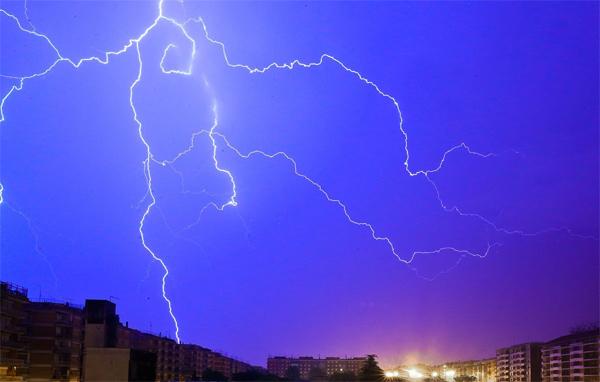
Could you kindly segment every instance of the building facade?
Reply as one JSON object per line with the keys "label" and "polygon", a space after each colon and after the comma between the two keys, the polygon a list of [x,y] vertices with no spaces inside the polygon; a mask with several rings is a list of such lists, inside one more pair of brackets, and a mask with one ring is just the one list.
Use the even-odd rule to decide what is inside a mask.
{"label": "building facade", "polygon": [[282,356],[276,356],[267,358],[267,370],[269,374],[273,374],[284,378],[289,367],[297,367],[300,374],[300,379],[307,380],[316,378],[325,378],[335,373],[349,372],[358,375],[365,362],[366,358],[362,357],[345,358],[337,357],[316,358],[305,356],[307,357],[290,358]]}
{"label": "building facade", "polygon": [[27,376],[29,372],[29,359],[28,342],[25,325],[23,325],[26,320],[28,315],[22,306],[29,302],[27,289],[10,283],[0,282],[0,301],[1,305],[0,310],[0,339],[1,343],[0,350],[0,381],[22,381],[24,376]]}
{"label": "building facade", "polygon": [[599,351],[600,339],[600,332],[596,329],[568,335],[557,338],[548,342],[542,346],[542,374],[544,382],[575,382],[580,381],[593,382],[600,381],[600,355]]}
{"label": "building facade", "polygon": [[258,367],[196,345],[179,343],[160,334],[147,333],[129,327],[128,323],[122,324],[116,312],[116,304],[105,300],[87,300],[85,308],[71,303],[45,299],[30,301],[26,288],[1,281],[0,286],[1,316],[0,325],[1,354],[0,363],[0,382],[19,382],[23,381],[42,382],[114,381],[119,380],[142,381],[179,381],[200,380],[203,372],[209,368],[222,373],[229,379],[236,373],[251,371],[265,372],[264,368]]}
{"label": "building facade", "polygon": [[24,305],[29,315],[27,323],[30,340],[30,359],[28,380],[33,382],[50,380],[79,382],[81,371],[82,359],[83,323],[81,306],[48,300],[44,302],[31,302]]}
{"label": "building facade", "polygon": [[445,364],[446,367],[441,366],[436,368],[441,375],[442,370],[452,370],[456,376],[467,376],[476,377],[476,382],[496,382],[496,375],[497,371],[496,362],[496,358],[490,358],[490,359],[450,362]]}
{"label": "building facade", "polygon": [[541,343],[535,342],[516,345],[511,347],[500,349],[496,351],[497,372],[497,382],[537,382],[542,380],[541,375]]}

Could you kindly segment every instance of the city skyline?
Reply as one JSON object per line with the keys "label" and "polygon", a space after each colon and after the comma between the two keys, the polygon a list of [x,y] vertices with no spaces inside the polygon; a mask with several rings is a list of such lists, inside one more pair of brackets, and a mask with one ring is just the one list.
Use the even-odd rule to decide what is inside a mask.
{"label": "city skyline", "polygon": [[[54,365],[68,366],[71,371],[61,371],[68,377],[85,378],[85,369],[94,376],[92,380],[110,378],[102,359],[103,349],[126,349],[156,354],[156,380],[188,380],[193,375],[200,376],[205,368],[210,368],[235,381],[235,374],[249,371],[296,380],[322,380],[346,373],[355,378],[360,376],[366,360],[371,355],[378,358],[373,352],[362,356],[304,356],[269,355],[265,364],[251,365],[221,350],[212,350],[193,343],[178,343],[167,334],[149,332],[130,327],[129,322],[118,314],[117,304],[111,300],[86,299],[85,305],[48,298],[29,298],[29,288],[2,281],[0,294],[4,303],[2,307],[2,341],[4,345],[1,366],[7,368],[6,362],[21,367],[36,367],[23,374],[36,374],[38,379],[49,372],[44,363],[52,365],[52,361],[42,359],[46,349],[57,348],[53,343],[59,341],[64,354],[70,354],[69,361],[54,362]],[[582,381],[592,381],[600,375],[600,322],[578,324],[570,328],[569,333],[550,340],[526,342],[496,349],[495,357],[464,360],[446,360],[438,364],[427,364],[420,360],[399,364],[381,365],[386,380],[417,379],[441,376],[452,379],[461,376],[473,376],[478,378],[472,382],[535,382],[539,381],[550,382],[564,378],[565,372],[572,378],[580,375]],[[297,377],[288,377],[291,368],[297,368]],[[56,330],[47,331],[49,322],[53,322]],[[76,348],[64,343],[72,339]],[[182,352],[183,358],[171,356]],[[170,349],[168,355],[161,348]],[[22,351],[32,355],[23,357]],[[17,375],[21,375],[21,369],[16,369]],[[48,338],[50,332],[56,339]],[[85,361],[86,354],[92,357]]]}
{"label": "city skyline", "polygon": [[383,365],[415,360],[436,365],[437,361],[492,357],[499,348],[560,337],[578,323],[599,320],[599,103],[597,3],[400,3],[243,3],[227,4],[166,1],[88,3],[15,1],[2,4],[1,107],[0,246],[2,279],[39,290],[39,296],[82,300],[115,298],[133,328],[168,333],[185,343],[227,349],[254,364],[272,354],[344,354],[362,356],[375,348]]}

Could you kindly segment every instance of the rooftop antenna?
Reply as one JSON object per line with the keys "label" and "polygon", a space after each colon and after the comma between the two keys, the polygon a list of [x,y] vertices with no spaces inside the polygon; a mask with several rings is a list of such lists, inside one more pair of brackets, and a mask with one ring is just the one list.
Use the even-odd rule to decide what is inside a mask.
{"label": "rooftop antenna", "polygon": [[114,300],[118,300],[120,299],[114,296],[110,295],[109,296],[109,301],[110,301],[112,302],[114,298]]}
{"label": "rooftop antenna", "polygon": [[42,287],[41,285],[37,285],[39,286],[39,298],[41,301],[42,295]]}

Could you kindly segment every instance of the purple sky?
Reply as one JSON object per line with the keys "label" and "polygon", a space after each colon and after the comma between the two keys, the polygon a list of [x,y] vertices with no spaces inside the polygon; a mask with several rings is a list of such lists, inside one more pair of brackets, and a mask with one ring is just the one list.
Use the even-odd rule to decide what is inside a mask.
{"label": "purple sky", "polygon": [[[0,83],[4,120],[1,124],[1,278],[30,288],[30,295],[75,299],[118,297],[118,312],[132,327],[175,335],[175,326],[161,291],[164,269],[142,244],[139,226],[143,218],[145,244],[167,265],[166,292],[179,325],[179,338],[263,365],[268,355],[356,356],[376,352],[383,363],[434,362],[493,356],[496,348],[530,340],[545,341],[566,333],[571,325],[599,319],[599,74],[598,2],[207,2],[165,2],[162,20],[148,30],[159,14],[158,2],[35,2],[25,3],[3,2]],[[45,72],[59,58],[48,41],[24,30],[34,30],[49,39],[63,57],[76,61],[121,50],[131,39],[143,38],[104,64],[86,61],[77,68],[63,60],[44,75],[23,81],[23,90],[8,92],[24,77]],[[227,65],[221,45],[208,41],[200,22],[190,22],[182,29],[176,25],[201,16],[211,39],[223,42],[230,63],[261,69],[274,63],[319,63],[322,53],[335,57],[312,67],[272,68],[261,74]],[[226,144],[223,137],[242,154],[285,152],[297,166],[281,155],[271,159],[259,154],[244,159]],[[228,205],[234,180],[237,206]],[[481,155],[469,154],[465,147],[443,154],[462,143]],[[435,170],[444,159],[442,168],[426,177],[418,171]],[[160,165],[184,152],[173,164]],[[147,169],[147,146],[153,156]],[[148,169],[153,182],[148,194]],[[358,73],[377,86],[359,80]]]}

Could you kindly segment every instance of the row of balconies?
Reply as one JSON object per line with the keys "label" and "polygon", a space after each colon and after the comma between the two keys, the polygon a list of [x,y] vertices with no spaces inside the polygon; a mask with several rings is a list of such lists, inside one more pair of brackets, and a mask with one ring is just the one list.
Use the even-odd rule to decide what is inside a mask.
{"label": "row of balconies", "polygon": [[72,352],[72,348],[71,347],[63,346],[54,346],[53,349],[54,352],[57,353],[70,353]]}
{"label": "row of balconies", "polygon": [[2,341],[2,348],[5,350],[23,350],[29,348],[28,344],[22,342],[12,341]]}
{"label": "row of balconies", "polygon": [[12,308],[2,306],[0,310],[2,315],[3,315],[15,318],[27,318],[27,313],[21,310],[19,310]]}
{"label": "row of balconies", "polygon": [[24,328],[19,326],[6,323],[2,321],[0,321],[0,330],[4,332],[17,333],[23,333],[27,330]]}
{"label": "row of balconies", "polygon": [[69,318],[64,317],[60,317],[55,321],[56,325],[63,326],[72,326],[73,324],[72,320]]}
{"label": "row of balconies", "polygon": [[71,360],[69,359],[57,359],[59,360],[54,360],[52,363],[53,366],[59,366],[70,367],[71,365]]}
{"label": "row of balconies", "polygon": [[15,358],[1,357],[0,360],[0,364],[3,366],[9,366],[7,367],[14,366],[20,366],[25,365],[27,361],[23,359]]}

